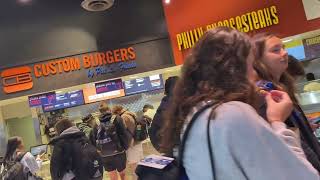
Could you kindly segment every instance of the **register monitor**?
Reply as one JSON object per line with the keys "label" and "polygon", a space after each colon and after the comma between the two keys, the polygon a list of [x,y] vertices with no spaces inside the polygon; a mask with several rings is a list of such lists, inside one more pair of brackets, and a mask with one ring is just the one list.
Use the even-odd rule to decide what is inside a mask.
{"label": "register monitor", "polygon": [[33,146],[30,148],[30,152],[33,156],[37,156],[38,154],[42,154],[47,153],[47,146],[49,145],[45,144],[40,144],[42,145]]}

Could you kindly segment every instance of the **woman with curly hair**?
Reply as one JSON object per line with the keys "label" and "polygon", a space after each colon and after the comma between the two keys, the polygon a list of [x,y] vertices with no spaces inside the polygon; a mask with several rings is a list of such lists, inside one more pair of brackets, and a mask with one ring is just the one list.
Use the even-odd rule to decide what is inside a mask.
{"label": "woman with curly hair", "polygon": [[[174,147],[175,143],[171,137],[187,137],[182,156],[182,164],[189,179],[216,180],[236,179],[240,180],[257,179],[261,180],[280,179],[300,180],[305,179],[311,180],[319,179],[318,173],[306,159],[292,131],[286,128],[283,122],[289,115],[292,109],[292,102],[286,92],[274,91],[266,93],[265,98],[268,106],[266,120],[259,116],[255,110],[256,94],[253,84],[255,73],[253,67],[254,55],[249,37],[236,30],[224,27],[220,27],[206,32],[192,50],[191,54],[183,65],[181,78],[175,88],[173,103],[170,109],[162,135],[162,143],[161,147],[164,152],[169,151]],[[210,103],[214,105],[200,113],[192,123],[189,122],[197,111]]]}

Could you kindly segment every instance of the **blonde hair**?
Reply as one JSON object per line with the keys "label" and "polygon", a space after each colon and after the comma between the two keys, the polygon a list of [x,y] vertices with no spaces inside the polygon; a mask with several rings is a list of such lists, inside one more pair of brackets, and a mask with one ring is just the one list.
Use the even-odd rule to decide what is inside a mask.
{"label": "blonde hair", "polygon": [[99,106],[99,110],[101,114],[102,113],[111,112],[111,110],[109,106],[108,106],[106,102],[102,102]]}

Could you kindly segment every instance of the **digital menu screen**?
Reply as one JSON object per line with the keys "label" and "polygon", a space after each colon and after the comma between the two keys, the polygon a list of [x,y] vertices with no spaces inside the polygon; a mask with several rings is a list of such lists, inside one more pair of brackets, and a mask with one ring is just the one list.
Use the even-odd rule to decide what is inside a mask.
{"label": "digital menu screen", "polygon": [[54,100],[55,102],[55,92],[51,92],[47,93],[41,94],[30,96],[28,98],[29,102],[29,106],[31,107],[42,106],[44,104],[48,104],[53,103]]}
{"label": "digital menu screen", "polygon": [[140,93],[164,88],[164,84],[162,79],[162,75],[160,74],[156,74],[158,75],[151,75],[153,76],[139,78],[132,80],[124,81],[124,86],[126,95],[130,95]]}
{"label": "digital menu screen", "polygon": [[120,97],[125,96],[124,88],[123,87],[122,80],[120,79],[114,79],[116,80],[111,80],[103,82],[96,83],[95,85],[90,85],[83,89],[84,99],[85,103],[91,103],[104,100]]}
{"label": "digital menu screen", "polygon": [[85,104],[84,103],[83,92],[82,90],[78,90],[76,91],[72,91],[65,93],[57,93],[55,96],[55,101],[50,102],[52,103],[43,104],[43,110],[47,112],[47,111],[51,111],[61,109],[77,106]]}
{"label": "digital menu screen", "polygon": [[123,89],[122,80],[120,79],[114,79],[116,80],[111,80],[103,82],[96,83],[95,85],[96,89],[96,93],[98,94],[107,92],[116,91],[122,89]]}

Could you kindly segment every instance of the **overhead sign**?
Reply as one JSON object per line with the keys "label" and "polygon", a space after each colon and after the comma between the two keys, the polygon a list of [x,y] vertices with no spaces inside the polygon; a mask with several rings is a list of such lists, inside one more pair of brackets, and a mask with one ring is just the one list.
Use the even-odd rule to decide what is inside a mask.
{"label": "overhead sign", "polygon": [[217,27],[221,26],[225,26],[233,28],[246,33],[252,31],[257,30],[268,27],[274,25],[279,24],[279,20],[277,8],[276,6],[271,6],[244,14],[233,17],[209,24],[186,31],[180,33],[176,35],[177,45],[180,51],[193,47],[196,42],[200,39],[204,32]]}
{"label": "overhead sign", "polygon": [[[284,0],[274,1],[230,0],[225,0],[218,3],[216,1],[208,0],[188,0],[188,2],[182,1],[173,1],[167,4],[163,1],[163,5],[167,24],[176,65],[181,65],[189,54],[188,50],[193,46],[193,41],[196,42],[207,29],[221,25],[228,25],[243,32],[251,34],[266,32],[278,35],[282,38],[291,36],[319,29],[320,18],[314,19],[310,21],[306,20],[305,13],[301,0],[292,0],[288,1]],[[317,0],[304,0],[307,1],[319,1]]]}
{"label": "overhead sign", "polygon": [[133,47],[127,47],[129,48],[124,48],[112,50],[104,52],[97,52],[74,56],[48,61],[43,63],[35,64],[32,66],[25,66],[7,69],[1,72],[1,75],[3,87],[3,91],[8,94],[27,90],[32,89],[34,84],[32,77],[39,78],[45,78],[50,76],[54,76],[58,74],[75,72],[82,70],[88,70],[87,73],[89,78],[94,78],[92,77],[108,73],[112,73],[120,71],[123,71],[134,68],[138,65],[134,62],[136,55],[135,51]]}
{"label": "overhead sign", "polygon": [[127,48],[117,49],[112,51],[102,52],[91,53],[80,56],[75,56],[57,60],[55,60],[40,64],[35,64],[33,67],[35,77],[39,78],[45,76],[54,75],[58,73],[69,72],[80,70],[83,68],[86,69],[109,65],[116,63],[125,62],[130,61],[135,59],[136,55],[132,46]]}
{"label": "overhead sign", "polygon": [[312,59],[320,57],[320,36],[315,36],[317,37],[314,37],[306,39],[303,40],[303,44],[307,60],[308,59]]}
{"label": "overhead sign", "polygon": [[33,87],[33,83],[31,73],[31,68],[27,66],[23,66],[21,67],[13,68],[4,70],[1,74],[2,81],[3,85],[3,89],[5,93],[12,93],[27,90],[32,88]]}

